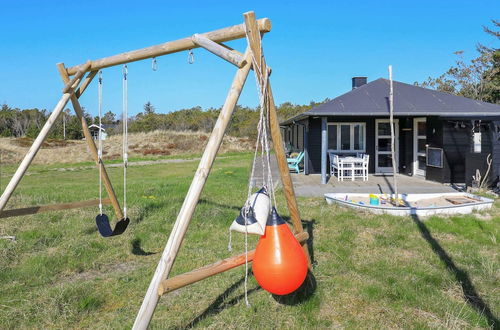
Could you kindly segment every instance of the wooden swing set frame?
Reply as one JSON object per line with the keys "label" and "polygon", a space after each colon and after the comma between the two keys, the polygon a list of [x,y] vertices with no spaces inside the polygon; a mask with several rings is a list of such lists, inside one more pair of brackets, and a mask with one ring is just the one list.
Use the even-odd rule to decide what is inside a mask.
{"label": "wooden swing set frame", "polygon": [[[224,59],[238,68],[221,111],[209,139],[177,218],[133,326],[134,329],[147,329],[159,299],[162,295],[239,266],[245,264],[245,254],[237,255],[180,275],[167,279],[192,217],[222,141],[224,135],[250,70],[253,69],[252,55],[260,68],[266,68],[265,59],[261,52],[261,36],[271,31],[271,21],[267,18],[256,20],[254,12],[243,13],[245,23],[149,47],[91,61],[75,66],[66,68],[63,63],[56,64],[64,84],[63,95],[7,186],[0,199],[0,218],[12,216],[31,214],[47,211],[87,206],[98,205],[98,200],[2,211],[42,144],[51,128],[65,106],[70,100],[76,113],[80,120],[85,138],[96,165],[101,167],[101,174],[108,196],[103,202],[112,205],[118,219],[123,219],[123,213],[104,165],[99,159],[96,146],[85,121],[79,99],[100,69],[175,53],[201,47]],[[270,82],[268,82],[266,91],[269,98],[269,126],[288,209],[296,238],[302,245],[311,269],[308,247],[305,243],[309,237],[308,233],[304,232],[291,178],[286,159]],[[222,44],[225,41],[247,38],[248,47],[244,54]],[[248,262],[253,260],[254,250],[248,252]]]}

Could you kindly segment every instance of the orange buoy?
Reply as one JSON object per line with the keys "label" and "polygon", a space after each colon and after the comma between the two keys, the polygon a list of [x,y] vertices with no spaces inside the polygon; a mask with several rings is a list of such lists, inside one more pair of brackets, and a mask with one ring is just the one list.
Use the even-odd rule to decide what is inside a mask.
{"label": "orange buoy", "polygon": [[257,245],[253,261],[253,272],[256,279],[260,286],[267,291],[277,295],[286,295],[298,289],[306,278],[308,269],[306,256],[301,246],[284,220],[278,214],[274,206],[271,213],[268,218],[265,235],[262,235]]}

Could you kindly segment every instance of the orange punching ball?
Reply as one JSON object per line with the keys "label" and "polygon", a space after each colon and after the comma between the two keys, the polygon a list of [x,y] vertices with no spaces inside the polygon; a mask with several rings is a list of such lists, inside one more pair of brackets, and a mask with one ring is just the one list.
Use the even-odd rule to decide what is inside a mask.
{"label": "orange punching ball", "polygon": [[278,214],[274,206],[267,220],[265,235],[262,235],[257,245],[253,261],[253,272],[257,281],[262,288],[271,293],[278,295],[286,295],[298,289],[306,278],[308,268],[306,256],[301,246],[284,220]]}

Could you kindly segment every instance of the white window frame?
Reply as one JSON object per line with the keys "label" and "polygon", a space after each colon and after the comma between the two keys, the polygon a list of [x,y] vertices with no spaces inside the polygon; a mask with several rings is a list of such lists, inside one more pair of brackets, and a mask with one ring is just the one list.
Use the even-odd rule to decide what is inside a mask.
{"label": "white window frame", "polygon": [[[336,153],[366,153],[366,122],[329,122],[328,125],[328,133],[329,131],[329,126],[337,125],[337,145],[335,149],[327,149]],[[340,150],[341,144],[341,132],[340,125],[350,125],[350,150]],[[354,147],[354,125],[360,125],[363,130],[363,149],[355,150]]]}

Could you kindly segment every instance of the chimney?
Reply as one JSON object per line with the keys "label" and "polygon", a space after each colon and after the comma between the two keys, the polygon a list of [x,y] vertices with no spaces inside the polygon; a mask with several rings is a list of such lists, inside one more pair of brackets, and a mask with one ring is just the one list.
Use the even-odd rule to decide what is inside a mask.
{"label": "chimney", "polygon": [[352,80],[352,88],[353,90],[366,84],[367,82],[367,77],[353,77]]}

